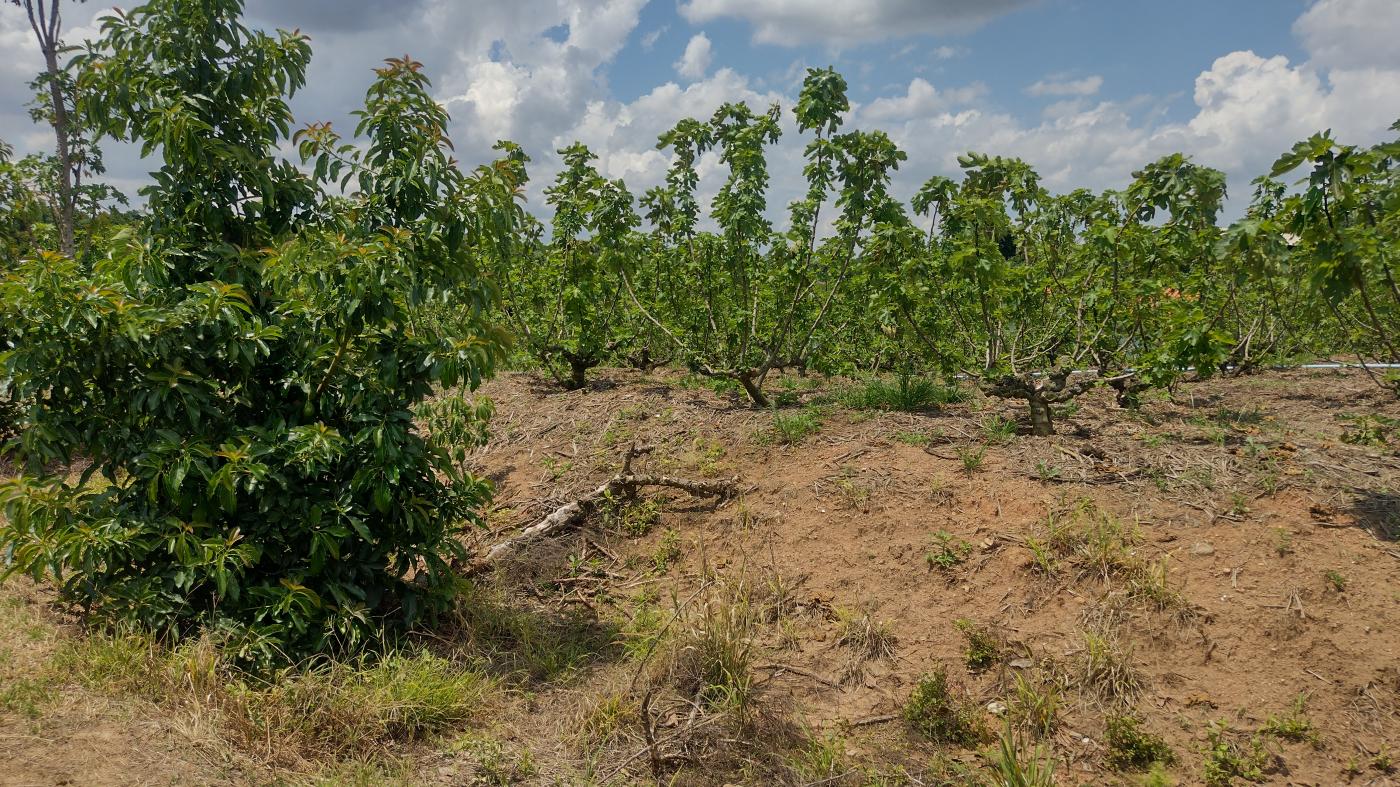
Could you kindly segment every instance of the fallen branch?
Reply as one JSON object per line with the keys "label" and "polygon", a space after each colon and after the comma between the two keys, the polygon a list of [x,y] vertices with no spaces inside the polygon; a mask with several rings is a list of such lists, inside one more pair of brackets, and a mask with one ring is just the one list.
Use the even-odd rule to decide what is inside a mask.
{"label": "fallen branch", "polygon": [[699,481],[663,475],[635,474],[631,472],[631,463],[634,456],[651,451],[650,447],[639,448],[635,446],[630,448],[625,458],[622,471],[600,486],[580,498],[562,506],[516,535],[491,547],[486,554],[470,566],[465,573],[474,574],[489,570],[500,560],[530,542],[562,532],[584,520],[604,499],[631,498],[640,487],[656,486],[680,489],[696,496],[726,498],[734,491],[737,478],[712,481]]}
{"label": "fallen branch", "polygon": [[834,681],[809,670],[786,664],[775,663],[757,666],[756,670],[773,671],[774,677],[784,672],[806,677],[831,688],[840,689],[840,685]]}

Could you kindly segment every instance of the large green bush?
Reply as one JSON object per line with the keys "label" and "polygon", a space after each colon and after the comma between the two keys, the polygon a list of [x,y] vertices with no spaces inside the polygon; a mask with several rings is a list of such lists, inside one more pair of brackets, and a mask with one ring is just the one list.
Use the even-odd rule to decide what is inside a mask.
{"label": "large green bush", "polygon": [[[241,0],[155,0],[103,22],[102,36],[77,61],[85,111],[112,137],[135,142],[160,164],[146,190],[146,221],[117,238],[90,274],[57,254],[38,255],[0,280],[0,305],[9,316],[12,346],[0,353],[0,377],[27,403],[19,449],[27,473],[0,486],[0,550],[14,571],[54,580],[64,596],[104,618],[175,632],[203,625],[224,632],[248,660],[267,661],[354,643],[443,607],[454,585],[449,566],[456,529],[472,521],[490,492],[487,482],[460,473],[443,451],[413,427],[412,409],[437,386],[476,385],[498,359],[503,339],[486,321],[492,293],[478,265],[515,221],[513,168],[495,165],[465,175],[450,157],[444,110],[429,97],[419,64],[406,59],[386,62],[359,113],[360,146],[345,145],[326,124],[296,133],[304,168],[276,156],[291,131],[287,97],[302,85],[311,50],[301,34],[252,32],[240,24]],[[90,459],[80,478],[65,468]]]}

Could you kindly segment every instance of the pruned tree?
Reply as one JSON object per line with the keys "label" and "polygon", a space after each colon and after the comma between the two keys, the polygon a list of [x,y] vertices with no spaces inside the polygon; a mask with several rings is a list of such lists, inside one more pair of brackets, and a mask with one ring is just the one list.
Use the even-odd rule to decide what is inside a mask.
{"label": "pruned tree", "polygon": [[528,218],[514,253],[502,257],[500,275],[508,314],[524,349],[565,389],[576,390],[585,387],[587,372],[609,358],[624,341],[626,297],[623,276],[633,266],[632,231],[640,222],[625,183],[603,178],[592,164],[596,157],[584,144],[576,143],[559,151],[565,166],[545,193],[547,203],[554,209],[551,240],[544,242],[540,224]]}

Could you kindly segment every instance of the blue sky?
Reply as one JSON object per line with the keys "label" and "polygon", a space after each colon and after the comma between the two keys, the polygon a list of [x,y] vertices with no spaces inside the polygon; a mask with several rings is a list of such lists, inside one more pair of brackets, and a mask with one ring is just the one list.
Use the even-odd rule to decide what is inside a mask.
{"label": "blue sky", "polygon": [[[1304,0],[1184,0],[1173,3],[1050,0],[1025,5],[966,34],[892,36],[870,43],[833,47],[814,42],[795,46],[753,41],[753,26],[742,19],[723,18],[700,25],[689,24],[674,2],[650,2],[641,11],[637,32],[606,70],[615,97],[628,102],[654,87],[657,71],[665,71],[695,33],[704,33],[711,41],[715,63],[780,83],[796,60],[815,65],[836,65],[850,80],[853,98],[867,100],[903,87],[915,75],[956,85],[981,81],[1011,109],[1034,113],[1044,103],[1023,95],[1023,88],[1049,74],[1108,75],[1100,95],[1111,100],[1127,100],[1143,94],[1178,97],[1174,111],[1180,114],[1193,109],[1188,96],[1193,79],[1223,53],[1242,49],[1303,60],[1303,53],[1290,28],[1309,4]],[[657,35],[650,48],[643,45],[651,34]]]}
{"label": "blue sky", "polygon": [[[805,66],[835,65],[847,77],[854,106],[846,127],[885,129],[910,154],[895,187],[905,197],[931,174],[956,174],[956,155],[970,149],[1026,158],[1056,190],[1121,187],[1136,167],[1176,150],[1228,172],[1233,193],[1247,197],[1248,182],[1296,140],[1327,126],[1349,141],[1369,143],[1394,134],[1386,130],[1400,112],[1400,0],[1179,0],[1173,3],[1109,0],[445,0],[249,0],[248,21],[252,26],[298,28],[310,34],[315,53],[308,89],[293,102],[300,120],[346,122],[381,58],[407,53],[423,61],[453,119],[452,134],[465,166],[485,161],[496,138],[516,139],[534,156],[532,202],[540,209],[540,192],[558,166],[554,149],[580,139],[600,155],[599,167],[639,193],[660,180],[668,160],[654,149],[656,135],[684,116],[707,116],[721,101],[779,102],[790,111]],[[50,138],[24,116],[25,81],[40,65],[17,8],[0,6],[0,136],[22,151],[45,148]],[[786,134],[770,155],[774,215],[800,190],[800,139],[787,112]],[[126,148],[109,150],[111,179],[130,190],[144,182],[151,166]],[[100,6],[68,3],[69,41],[91,34]],[[721,174],[713,162],[702,162],[702,193],[717,187]]]}

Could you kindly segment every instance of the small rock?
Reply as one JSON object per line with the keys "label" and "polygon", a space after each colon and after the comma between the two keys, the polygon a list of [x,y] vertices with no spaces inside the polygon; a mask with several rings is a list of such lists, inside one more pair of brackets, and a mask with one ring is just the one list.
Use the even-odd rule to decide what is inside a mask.
{"label": "small rock", "polygon": [[1197,542],[1190,548],[1190,554],[1197,556],[1209,556],[1214,554],[1216,550],[1213,545],[1208,542]]}
{"label": "small rock", "polygon": [[1001,716],[1005,714],[1007,710],[1007,706],[1005,704],[998,701],[992,701],[986,706],[986,710],[990,713],[996,716]]}

